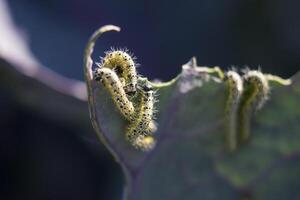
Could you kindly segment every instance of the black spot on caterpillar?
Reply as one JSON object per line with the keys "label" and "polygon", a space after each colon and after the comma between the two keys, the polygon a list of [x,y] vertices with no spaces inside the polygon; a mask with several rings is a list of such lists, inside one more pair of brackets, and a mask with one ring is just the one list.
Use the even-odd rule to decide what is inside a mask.
{"label": "black spot on caterpillar", "polygon": [[225,128],[225,137],[226,145],[230,152],[236,150],[237,146],[237,111],[239,103],[240,97],[243,91],[243,81],[241,77],[237,72],[233,71],[228,71],[225,75],[225,80],[227,92],[226,98],[227,97],[225,108],[225,118],[224,122]]}
{"label": "black spot on caterpillar", "polygon": [[113,49],[105,53],[105,57],[101,59],[101,63],[98,64],[99,67],[104,68],[109,68],[115,71],[120,80],[122,84],[126,94],[131,96],[135,94],[136,92],[137,76],[136,67],[135,58],[129,54],[127,50],[115,50]]}
{"label": "black spot on caterpillar", "polygon": [[94,73],[94,79],[97,81],[103,82],[102,83],[106,89],[107,88],[110,93],[113,100],[118,109],[127,120],[132,121],[130,122],[135,121],[134,117],[135,113],[133,105],[131,101],[129,101],[126,95],[121,82],[118,77],[114,71],[108,68],[97,68]]}
{"label": "black spot on caterpillar", "polygon": [[247,141],[250,136],[250,124],[251,116],[253,112],[261,108],[268,98],[269,90],[269,85],[268,81],[266,77],[262,72],[255,70],[247,70],[243,76],[244,82],[244,90],[240,102],[238,110],[238,120],[239,142],[243,142]]}

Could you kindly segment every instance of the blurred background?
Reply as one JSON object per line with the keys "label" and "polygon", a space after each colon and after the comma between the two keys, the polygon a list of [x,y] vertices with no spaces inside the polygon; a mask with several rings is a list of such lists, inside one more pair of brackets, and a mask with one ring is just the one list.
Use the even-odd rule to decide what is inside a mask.
{"label": "blurred background", "polygon": [[119,33],[111,33],[104,36],[97,45],[94,55],[96,60],[111,47],[127,47],[137,57],[140,64],[139,72],[151,79],[169,80],[177,75],[181,70],[181,65],[187,62],[192,56],[196,56],[199,65],[218,66],[226,70],[232,67],[242,68],[246,66],[253,68],[261,67],[264,72],[277,74],[287,79],[299,70],[300,62],[300,2],[289,0],[230,0],[226,1],[208,0],[189,0],[183,1],[151,0],[43,0],[0,0],[0,128],[0,199],[47,199],[51,200],[70,199],[120,199],[122,195],[122,187],[124,180],[120,168],[106,149],[98,140],[89,123],[83,80],[82,58],[83,50],[89,37],[97,27],[108,24],[119,25],[123,30]]}

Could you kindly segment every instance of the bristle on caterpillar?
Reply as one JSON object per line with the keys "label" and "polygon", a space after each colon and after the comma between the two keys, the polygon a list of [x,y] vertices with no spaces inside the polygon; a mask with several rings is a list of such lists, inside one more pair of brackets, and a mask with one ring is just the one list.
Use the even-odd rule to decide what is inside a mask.
{"label": "bristle on caterpillar", "polygon": [[103,87],[107,88],[111,95],[114,102],[118,109],[127,120],[131,121],[131,122],[135,120],[134,118],[135,112],[134,107],[131,101],[129,101],[123,88],[122,84],[117,75],[114,71],[108,68],[97,68],[94,73],[94,76],[95,80],[100,82],[105,86]]}
{"label": "bristle on caterpillar", "polygon": [[264,104],[268,98],[269,90],[269,85],[268,81],[262,72],[261,72],[257,70],[247,70],[244,75],[243,77],[244,81],[244,91],[241,98],[240,104],[238,110],[238,117],[239,115],[238,122],[239,126],[238,130],[240,135],[239,134],[239,138],[240,142],[244,142],[247,141],[250,136],[250,123],[252,112],[261,108]]}
{"label": "bristle on caterpillar", "polygon": [[230,152],[236,150],[237,146],[237,111],[239,103],[240,97],[243,91],[243,81],[240,75],[236,72],[232,70],[228,71],[225,75],[225,80],[227,93],[226,97],[227,97],[225,108],[225,118],[224,122],[225,128],[225,135],[226,145]]}
{"label": "bristle on caterpillar", "polygon": [[106,54],[104,58],[102,58],[101,63],[97,65],[99,65],[99,67],[105,68],[109,68],[115,71],[117,75],[120,79],[123,85],[126,94],[131,96],[135,94],[136,90],[137,79],[136,64],[133,57],[126,51],[128,50],[122,51],[124,50],[116,50],[112,49],[112,50],[105,53]]}

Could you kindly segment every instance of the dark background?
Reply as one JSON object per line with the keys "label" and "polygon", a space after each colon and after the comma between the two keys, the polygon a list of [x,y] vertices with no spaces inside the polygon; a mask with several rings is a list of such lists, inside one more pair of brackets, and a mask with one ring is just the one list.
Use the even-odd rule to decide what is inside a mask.
{"label": "dark background", "polygon": [[170,79],[180,72],[181,65],[187,62],[193,55],[197,56],[199,65],[218,65],[225,69],[233,65],[242,67],[247,64],[252,68],[262,67],[265,72],[276,73],[286,77],[290,76],[299,69],[300,43],[300,16],[299,9],[300,3],[292,0],[283,1],[279,0],[230,0],[226,1],[210,0],[188,0],[184,1],[176,0],[171,1],[163,0],[109,0],[105,1],[93,0],[11,0],[9,4],[16,22],[24,31],[28,38],[33,51],[43,64],[66,76],[82,79],[82,52],[88,38],[95,29],[106,24],[112,24],[120,26],[123,31],[119,34],[108,35],[101,39],[99,50],[99,56],[103,55],[103,50],[107,50],[110,46],[121,47],[126,47],[135,54],[142,66],[138,71],[151,78],[158,78],[164,80]]}
{"label": "dark background", "polygon": [[[111,47],[126,47],[136,55],[141,66],[138,71],[151,79],[169,80],[179,73],[182,65],[195,55],[199,65],[218,66],[228,70],[231,66],[256,68],[260,66],[264,72],[277,74],[287,78],[299,70],[300,62],[300,2],[289,0],[229,0],[225,1],[209,0],[143,0],[133,0],[129,1],[119,0],[42,0],[9,0],[8,2],[14,21],[25,35],[34,54],[42,64],[67,77],[83,80],[82,65],[83,50],[89,37],[95,29],[106,24],[113,24],[122,27],[121,33],[106,34],[98,43],[95,55],[103,56],[103,52]],[[2,86],[0,114],[0,199],[47,199],[51,200],[70,199],[121,199],[124,180],[120,169],[111,156],[97,139],[89,125],[64,123],[30,108],[22,106],[17,98],[10,94],[10,90]],[[88,119],[87,106],[85,116]]]}

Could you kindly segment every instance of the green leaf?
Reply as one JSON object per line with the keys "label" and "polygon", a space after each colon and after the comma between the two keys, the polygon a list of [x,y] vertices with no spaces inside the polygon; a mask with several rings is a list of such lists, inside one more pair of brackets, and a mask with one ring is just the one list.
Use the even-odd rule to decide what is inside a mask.
{"label": "green leaf", "polygon": [[126,180],[123,198],[133,200],[158,200],[201,199],[205,200],[262,199],[298,199],[300,195],[300,134],[300,74],[294,76],[290,86],[273,85],[271,91],[270,98],[262,109],[255,114],[251,122],[251,137],[249,141],[234,152],[227,151],[224,140],[225,136],[224,123],[224,108],[226,101],[226,85],[216,77],[196,69],[195,58],[185,65],[180,75],[168,83],[154,84],[158,91],[157,116],[158,129],[155,135],[157,142],[155,149],[149,152],[142,152],[132,147],[125,139],[126,122],[119,113],[111,99],[110,95],[103,86],[93,80],[91,53],[96,39],[104,32],[113,30],[120,31],[118,27],[110,25],[101,28],[92,37],[87,46],[84,60],[85,72],[89,96],[89,104],[92,123],[99,137],[122,167]]}

